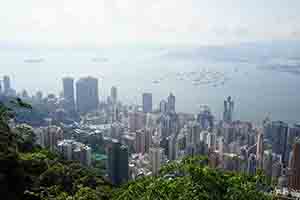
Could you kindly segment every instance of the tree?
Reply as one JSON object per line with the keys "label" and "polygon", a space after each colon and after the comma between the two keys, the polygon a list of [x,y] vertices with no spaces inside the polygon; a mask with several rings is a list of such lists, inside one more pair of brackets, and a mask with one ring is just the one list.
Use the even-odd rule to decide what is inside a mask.
{"label": "tree", "polygon": [[88,187],[81,187],[78,191],[74,196],[74,200],[99,200],[96,194],[96,191]]}
{"label": "tree", "polygon": [[242,174],[226,172],[210,168],[206,164],[208,159],[204,157],[188,157],[179,162],[173,162],[163,167],[158,177],[144,177],[128,183],[115,191],[113,197],[114,200],[132,199],[137,200],[156,199],[173,200],[171,199],[188,200],[190,199],[217,200],[270,200],[272,196],[269,196],[257,189],[257,185],[262,185],[265,181],[263,177],[259,176],[247,176]]}

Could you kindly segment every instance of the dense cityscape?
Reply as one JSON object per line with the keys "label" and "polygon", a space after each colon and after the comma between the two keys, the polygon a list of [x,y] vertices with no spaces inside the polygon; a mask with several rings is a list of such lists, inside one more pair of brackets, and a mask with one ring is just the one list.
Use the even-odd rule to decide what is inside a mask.
{"label": "dense cityscape", "polygon": [[119,88],[112,86],[108,99],[99,99],[98,79],[90,76],[75,80],[71,77],[62,77],[62,91],[60,95],[50,94],[45,94],[41,90],[31,97],[26,89],[18,93],[13,87],[9,76],[4,76],[0,84],[0,102],[4,102],[11,98],[19,98],[33,107],[32,111],[28,112],[23,110],[19,111],[16,118],[10,122],[10,128],[26,127],[34,132],[36,139],[36,144],[62,156],[66,160],[77,160],[84,166],[96,169],[99,174],[104,174],[105,179],[115,186],[119,186],[133,180],[143,177],[158,176],[162,167],[168,163],[179,162],[187,156],[205,156],[208,160],[208,166],[212,168],[232,172],[243,173],[253,176],[263,171],[269,182],[269,186],[260,190],[266,193],[275,194],[283,198],[300,199],[300,124],[288,124],[282,121],[273,121],[271,116],[266,117],[261,126],[256,126],[250,121],[241,121],[235,117],[235,98],[229,95],[220,100],[220,104],[224,104],[223,119],[218,121],[214,116],[220,113],[212,113],[209,105],[201,105],[197,114],[183,113],[176,112],[176,95],[171,92],[157,105],[153,105],[151,92],[146,91],[140,96],[141,104],[135,105],[126,105],[121,102],[118,93]]}

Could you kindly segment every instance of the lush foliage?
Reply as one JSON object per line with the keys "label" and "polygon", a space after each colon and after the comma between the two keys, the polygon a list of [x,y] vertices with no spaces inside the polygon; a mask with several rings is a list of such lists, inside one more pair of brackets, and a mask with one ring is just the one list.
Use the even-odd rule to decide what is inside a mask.
{"label": "lush foliage", "polygon": [[265,184],[265,178],[261,175],[255,176],[253,177],[244,175],[225,172],[210,168],[206,166],[206,160],[202,158],[186,158],[181,162],[174,162],[162,168],[160,176],[156,177],[145,177],[129,183],[116,191],[113,197],[116,200],[131,200],[129,199],[142,200],[160,199],[171,200],[175,199],[184,200],[224,200],[267,200],[272,198],[257,189],[263,188]]}
{"label": "lush foliage", "polygon": [[31,109],[31,107],[18,99],[10,102],[9,107],[0,102],[0,193],[4,199],[9,199],[48,200],[52,199],[63,200],[67,199],[76,200],[110,199],[111,189],[111,185],[102,178],[90,170],[82,166],[78,162],[72,161],[65,161],[59,158],[59,156],[47,150],[35,145],[35,136],[33,131],[29,126],[23,125],[18,125],[12,130],[9,125],[9,121],[14,118],[15,112],[15,107],[20,107],[23,109]]}

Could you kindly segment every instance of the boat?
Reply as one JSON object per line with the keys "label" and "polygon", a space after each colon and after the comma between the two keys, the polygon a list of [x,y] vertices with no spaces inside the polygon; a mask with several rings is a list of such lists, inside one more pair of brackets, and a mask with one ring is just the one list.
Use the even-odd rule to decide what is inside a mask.
{"label": "boat", "polygon": [[161,82],[157,80],[155,80],[151,81],[155,84],[159,84]]}
{"label": "boat", "polygon": [[40,58],[36,59],[24,59],[24,62],[27,63],[40,63],[44,61],[44,59],[43,58]]}
{"label": "boat", "polygon": [[108,58],[92,58],[92,62],[108,62]]}

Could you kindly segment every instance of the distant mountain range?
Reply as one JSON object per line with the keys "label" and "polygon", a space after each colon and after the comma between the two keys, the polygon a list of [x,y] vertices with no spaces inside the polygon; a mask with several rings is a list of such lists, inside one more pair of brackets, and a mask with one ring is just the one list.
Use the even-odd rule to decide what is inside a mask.
{"label": "distant mountain range", "polygon": [[224,61],[247,62],[251,62],[262,61],[267,60],[274,57],[281,58],[299,60],[300,63],[300,41],[271,41],[269,42],[244,43],[239,45],[217,46],[205,46],[193,48],[192,49],[186,48],[181,50],[171,51],[164,55],[165,58],[177,58],[181,59],[202,58]]}

